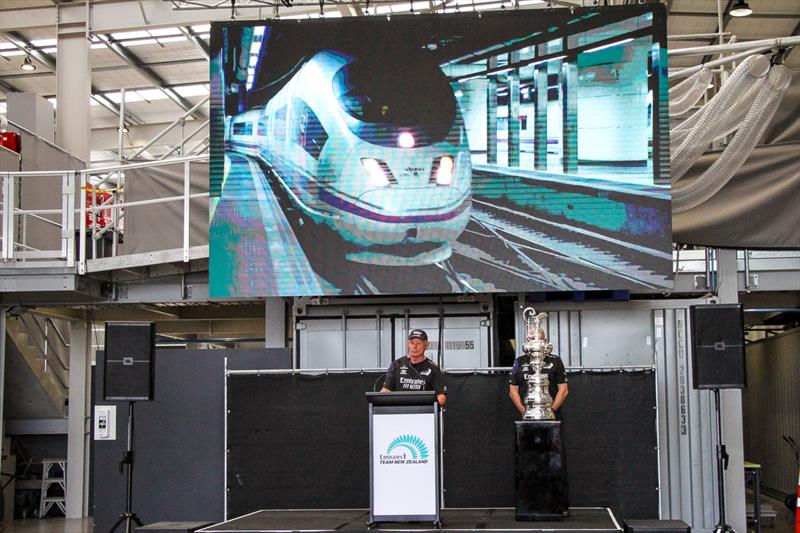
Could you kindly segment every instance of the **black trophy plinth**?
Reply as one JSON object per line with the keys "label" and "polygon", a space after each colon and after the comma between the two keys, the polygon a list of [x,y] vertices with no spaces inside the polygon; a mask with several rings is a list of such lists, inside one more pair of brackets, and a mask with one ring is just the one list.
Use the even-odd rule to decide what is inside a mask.
{"label": "black trophy plinth", "polygon": [[537,520],[548,521],[563,520],[563,512],[567,510],[568,503],[566,472],[564,468],[561,421],[516,421],[515,464],[516,511],[515,516],[517,520]]}

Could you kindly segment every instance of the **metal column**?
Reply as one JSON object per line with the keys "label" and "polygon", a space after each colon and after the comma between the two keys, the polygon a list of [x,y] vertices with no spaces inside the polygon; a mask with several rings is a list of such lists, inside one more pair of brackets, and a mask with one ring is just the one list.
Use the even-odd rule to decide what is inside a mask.
{"label": "metal column", "polygon": [[[729,456],[729,466],[725,473],[726,515],[729,524],[737,531],[746,531],[745,486],[744,463],[743,424],[742,395],[741,390],[731,389],[721,391],[723,437]],[[737,255],[736,250],[721,249],[717,250],[718,292],[720,303],[730,304],[738,303],[738,288]]]}
{"label": "metal column", "polygon": [[547,117],[548,92],[547,73],[547,63],[535,66],[535,80],[534,105],[535,109],[534,122],[534,139],[535,169],[540,170],[547,170],[547,140],[548,136]]}
{"label": "metal column", "polygon": [[57,100],[56,119],[56,144],[84,161],[89,161],[90,149],[89,139],[90,129],[91,74],[88,57],[89,51],[89,37],[85,23],[81,26],[58,27],[57,52],[57,79],[56,96]]}
{"label": "metal column", "polygon": [[5,450],[2,449],[2,443],[3,439],[1,438],[4,434],[4,388],[5,381],[6,339],[6,332],[7,306],[0,306],[0,457]]}
{"label": "metal column", "polygon": [[577,107],[578,95],[578,71],[577,60],[563,61],[561,68],[562,118],[562,165],[564,173],[576,172],[578,168],[578,111]]}
{"label": "metal column", "polygon": [[283,298],[279,297],[270,297],[265,299],[265,348],[281,348],[286,347],[286,321],[285,304]]}
{"label": "metal column", "polygon": [[80,518],[87,515],[88,507],[88,460],[89,446],[88,417],[90,397],[88,388],[91,382],[89,375],[91,367],[91,334],[92,328],[90,322],[72,322],[71,329],[69,360],[69,398],[66,503],[66,518]]}

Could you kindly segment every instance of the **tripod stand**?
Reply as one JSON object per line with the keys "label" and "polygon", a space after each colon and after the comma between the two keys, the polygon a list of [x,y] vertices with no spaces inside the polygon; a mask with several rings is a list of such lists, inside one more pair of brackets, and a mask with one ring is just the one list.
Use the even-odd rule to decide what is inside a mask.
{"label": "tripod stand", "polygon": [[133,488],[133,480],[132,476],[134,464],[134,401],[129,401],[128,431],[127,448],[125,453],[119,464],[120,474],[125,466],[127,466],[126,505],[125,510],[108,532],[113,533],[120,525],[125,524],[124,533],[133,533],[131,522],[141,527],[143,524],[137,515],[132,510]]}
{"label": "tripod stand", "polygon": [[725,507],[724,472],[727,468],[729,458],[722,437],[721,415],[720,408],[720,388],[712,389],[714,393],[718,442],[716,448],[717,472],[717,486],[720,515],[719,521],[713,530],[713,533],[736,533],[732,526],[726,524]]}

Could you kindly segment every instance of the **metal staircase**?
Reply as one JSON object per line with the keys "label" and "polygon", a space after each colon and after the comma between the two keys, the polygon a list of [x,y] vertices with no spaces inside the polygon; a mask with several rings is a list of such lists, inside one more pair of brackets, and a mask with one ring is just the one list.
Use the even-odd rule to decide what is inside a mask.
{"label": "metal staircase", "polygon": [[66,401],[68,397],[69,370],[68,365],[68,326],[58,323],[50,318],[27,313],[9,315],[7,322],[7,334],[18,350],[58,413],[63,417],[67,416]]}

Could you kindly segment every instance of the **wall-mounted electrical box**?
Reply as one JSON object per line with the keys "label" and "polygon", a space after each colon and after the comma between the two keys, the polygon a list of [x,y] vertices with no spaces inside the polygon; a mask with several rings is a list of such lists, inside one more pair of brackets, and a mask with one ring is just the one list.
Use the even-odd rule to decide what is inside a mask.
{"label": "wall-mounted electrical box", "polygon": [[116,440],[116,406],[110,405],[100,405],[95,407],[94,412],[94,440]]}

